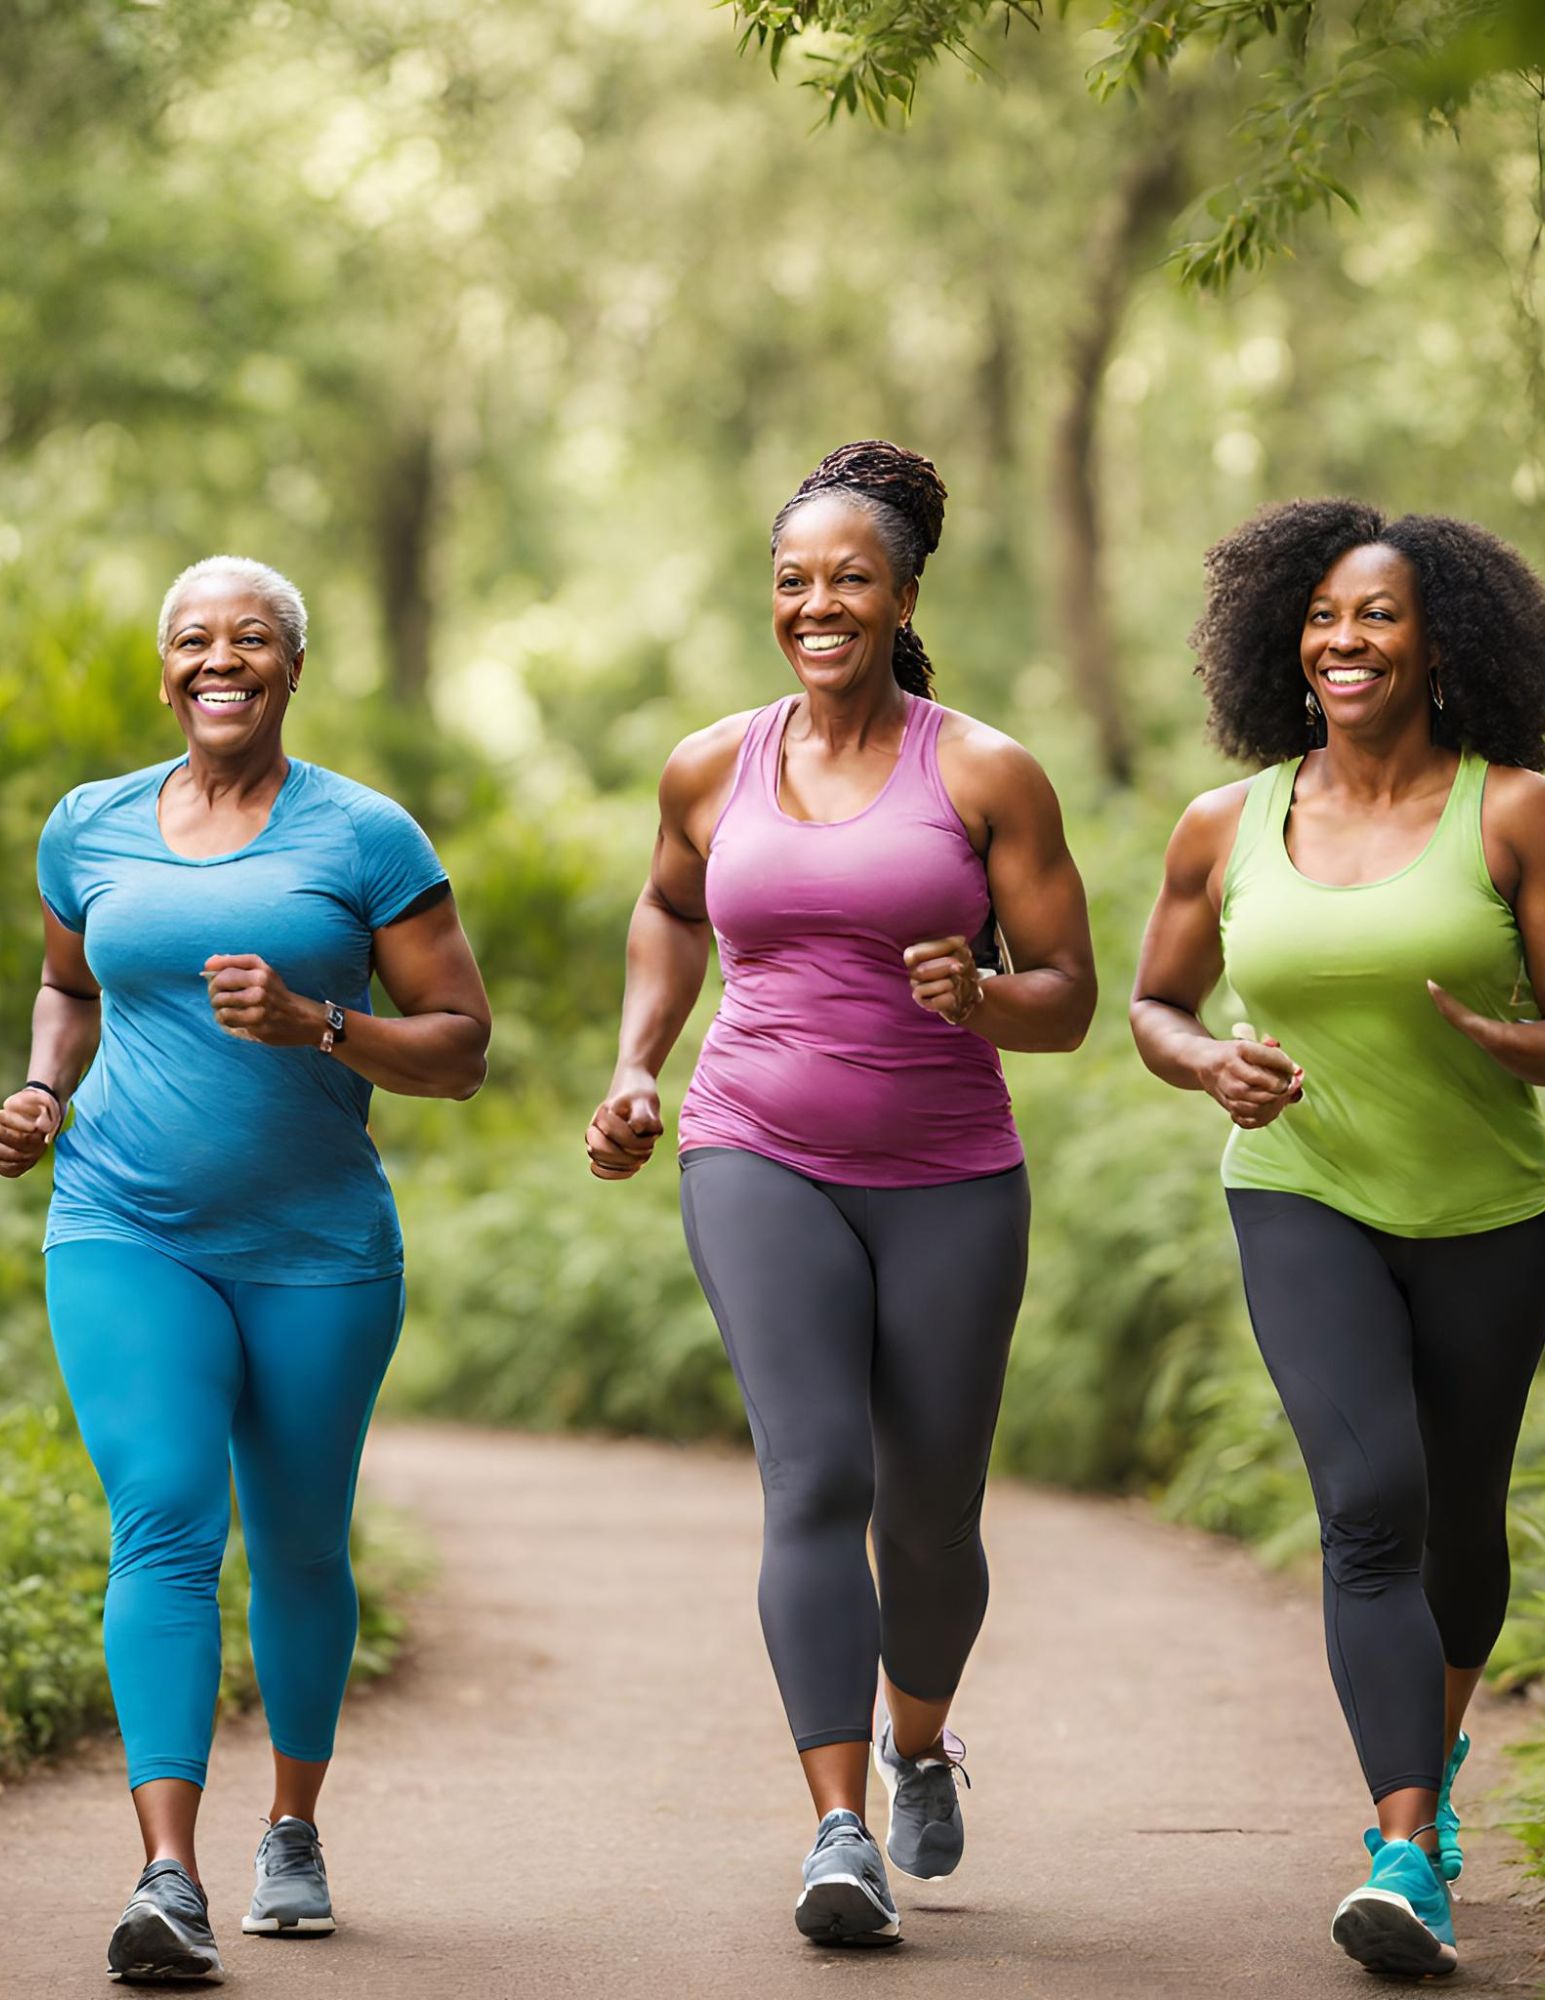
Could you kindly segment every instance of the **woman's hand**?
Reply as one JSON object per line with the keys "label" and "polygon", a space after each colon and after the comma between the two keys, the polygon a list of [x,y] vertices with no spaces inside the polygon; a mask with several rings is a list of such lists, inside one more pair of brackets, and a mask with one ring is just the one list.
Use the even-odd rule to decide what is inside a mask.
{"label": "woman's hand", "polygon": [[983,977],[974,960],[968,939],[955,935],[940,939],[923,941],[905,948],[903,956],[911,984],[912,997],[919,1006],[954,1024],[961,1025],[983,1000]]}
{"label": "woman's hand", "polygon": [[0,1176],[17,1179],[35,1166],[62,1124],[62,1108],[48,1093],[32,1088],[25,1088],[9,1096],[0,1106]]}
{"label": "woman's hand", "polygon": [[323,1004],[294,994],[272,967],[256,954],[227,954],[208,957],[201,974],[207,981],[210,1003],[219,1026],[234,1038],[277,1047],[319,1045],[326,1019]]}
{"label": "woman's hand", "polygon": [[1448,1022],[1465,1035],[1510,1074],[1537,1087],[1545,1080],[1545,1024],[1537,1021],[1506,1021],[1478,1014],[1430,979],[1427,984],[1433,1003]]}
{"label": "woman's hand", "polygon": [[1215,1052],[1200,1075],[1203,1086],[1229,1114],[1234,1123],[1244,1129],[1259,1129],[1271,1123],[1286,1106],[1303,1098],[1303,1072],[1270,1036],[1257,1041],[1246,1024],[1238,1025],[1230,1041],[1217,1041],[1212,1045]]}
{"label": "woman's hand", "polygon": [[1427,987],[1434,1004],[1447,1021],[1488,1053],[1497,1054],[1510,1024],[1481,1015],[1458,1000],[1434,981],[1428,979]]}
{"label": "woman's hand", "polygon": [[610,1094],[598,1107],[585,1133],[585,1146],[592,1175],[605,1181],[629,1179],[648,1163],[663,1128],[655,1079],[642,1072],[614,1077]]}

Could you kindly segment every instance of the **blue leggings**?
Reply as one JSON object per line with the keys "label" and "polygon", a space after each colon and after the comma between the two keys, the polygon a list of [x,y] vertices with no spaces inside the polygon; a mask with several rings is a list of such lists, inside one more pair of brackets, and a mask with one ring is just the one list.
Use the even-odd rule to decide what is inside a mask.
{"label": "blue leggings", "polygon": [[404,1293],[400,1276],[344,1285],[262,1284],[209,1278],[146,1246],[96,1238],[57,1245],[46,1257],[48,1304],[56,1349],[81,1434],[109,1498],[114,1538],[103,1622],[107,1665],[133,1787],[167,1777],[204,1784],[220,1678],[219,1574],[230,1522],[230,1470],[233,1466],[250,1567],[250,1635],[273,1748],[301,1761],[329,1758],[357,1632],[357,1600],[349,1557],[349,1531],[359,1459],[376,1396],[401,1330]]}

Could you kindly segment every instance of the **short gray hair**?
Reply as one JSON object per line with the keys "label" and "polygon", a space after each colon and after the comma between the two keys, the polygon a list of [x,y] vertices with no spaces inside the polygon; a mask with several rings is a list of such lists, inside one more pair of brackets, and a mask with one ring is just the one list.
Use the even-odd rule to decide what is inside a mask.
{"label": "short gray hair", "polygon": [[215,575],[231,575],[248,584],[267,601],[292,662],[305,648],[307,632],[307,609],[299,589],[277,570],[250,558],[215,554],[186,567],[174,580],[163,599],[156,633],[158,654],[164,659],[170,639],[172,620],[178,604],[190,585]]}

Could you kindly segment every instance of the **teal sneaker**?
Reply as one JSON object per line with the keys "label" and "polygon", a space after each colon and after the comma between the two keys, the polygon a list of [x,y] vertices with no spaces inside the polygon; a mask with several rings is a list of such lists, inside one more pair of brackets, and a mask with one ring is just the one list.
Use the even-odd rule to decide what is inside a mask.
{"label": "teal sneaker", "polygon": [[1462,1730],[1457,1737],[1447,1765],[1435,1815],[1435,1824],[1438,1835],[1440,1869],[1446,1881],[1453,1882],[1460,1877],[1463,1867],[1463,1856],[1458,1833],[1463,1822],[1451,1802],[1452,1786],[1471,1746],[1469,1737]]}
{"label": "teal sneaker", "polygon": [[1458,1964],[1448,1887],[1435,1860],[1409,1840],[1386,1841],[1375,1828],[1363,1836],[1374,1863],[1367,1883],[1352,1892],[1339,1904],[1331,1928],[1332,1940],[1369,1971],[1419,1976],[1451,1974]]}

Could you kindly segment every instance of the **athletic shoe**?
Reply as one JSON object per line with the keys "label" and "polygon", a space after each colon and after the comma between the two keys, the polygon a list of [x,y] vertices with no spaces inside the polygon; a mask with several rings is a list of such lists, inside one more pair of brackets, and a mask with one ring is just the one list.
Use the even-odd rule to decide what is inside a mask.
{"label": "athletic shoe", "polygon": [[1451,1802],[1452,1786],[1471,1746],[1469,1737],[1462,1730],[1458,1735],[1448,1761],[1434,1817],[1438,1836],[1438,1851],[1441,1871],[1446,1881],[1453,1882],[1460,1877],[1463,1867],[1463,1856],[1458,1833],[1463,1822]]}
{"label": "athletic shoe", "polygon": [[886,1852],[891,1862],[908,1875],[924,1879],[946,1876],[954,1871],[963,1854],[964,1828],[957,1790],[957,1776],[970,1782],[963,1768],[964,1746],[949,1730],[943,1733],[944,1757],[903,1758],[894,1749],[892,1720],[883,1713],[874,1752],[875,1766],[891,1802]]}
{"label": "athletic shoe", "polygon": [[223,1980],[224,1970],[208,1919],[207,1899],[181,1862],[163,1858],[146,1866],[107,1947],[110,1977],[134,1981]]}
{"label": "athletic shoe", "polygon": [[796,1905],[795,1919],[798,1930],[814,1942],[833,1945],[882,1946],[900,1942],[900,1926],[877,1842],[857,1814],[847,1809],[835,1809],[821,1819],[815,1844],[803,1863],[804,1887]]}
{"label": "athletic shoe", "polygon": [[241,1923],[245,1934],[330,1934],[335,1926],[319,1836],[309,1821],[286,1815],[270,1825],[255,1854],[256,1886],[249,1911]]}
{"label": "athletic shoe", "polygon": [[1374,1863],[1367,1883],[1346,1897],[1335,1912],[1330,1935],[1353,1959],[1371,1971],[1414,1976],[1452,1974],[1457,1959],[1448,1888],[1436,1861],[1408,1839],[1385,1841],[1375,1828],[1363,1836]]}

